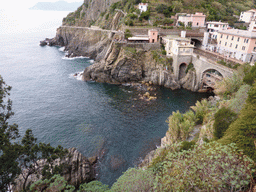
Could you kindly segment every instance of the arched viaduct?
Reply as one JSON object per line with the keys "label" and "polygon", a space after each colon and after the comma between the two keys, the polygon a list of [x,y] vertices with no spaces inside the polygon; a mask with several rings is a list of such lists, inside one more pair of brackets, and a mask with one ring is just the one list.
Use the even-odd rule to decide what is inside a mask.
{"label": "arched viaduct", "polygon": [[193,63],[196,73],[196,85],[198,85],[194,88],[197,90],[201,88],[202,84],[202,80],[204,73],[210,70],[212,70],[216,71],[221,74],[222,78],[231,77],[233,73],[233,70],[229,68],[215,62],[202,56],[195,54],[191,54],[193,55],[174,55],[173,58],[173,70],[176,80],[180,80],[180,79],[182,75],[184,76],[183,72],[180,70],[184,70],[189,64],[191,62]]}

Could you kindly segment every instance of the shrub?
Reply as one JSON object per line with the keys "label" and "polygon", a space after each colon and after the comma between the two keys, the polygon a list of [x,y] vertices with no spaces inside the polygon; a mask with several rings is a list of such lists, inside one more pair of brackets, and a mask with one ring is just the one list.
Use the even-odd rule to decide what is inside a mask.
{"label": "shrub", "polygon": [[113,185],[110,190],[114,192],[127,191],[139,192],[144,191],[153,191],[153,186],[154,178],[153,171],[150,169],[143,170],[143,169],[134,168],[130,168],[120,177],[118,179]]}
{"label": "shrub", "polygon": [[162,50],[162,54],[165,55],[166,55],[166,50]]}
{"label": "shrub", "polygon": [[206,143],[200,146],[196,146],[194,150],[169,153],[166,158],[168,159],[161,164],[162,169],[157,174],[154,186],[155,191],[222,191],[222,192],[246,190],[252,178],[252,174],[255,170],[251,170],[253,164],[252,160],[241,153],[234,144],[226,145],[222,145],[216,142]]}
{"label": "shrub", "polygon": [[237,116],[236,113],[232,112],[229,108],[223,107],[216,112],[214,116],[214,120],[215,120],[213,125],[214,129],[214,135],[215,139],[220,139],[224,134],[224,133],[227,129],[230,124],[235,120]]}
{"label": "shrub", "polygon": [[126,29],[125,32],[125,38],[128,39],[130,37],[132,37],[131,31],[128,29]]}
{"label": "shrub", "polygon": [[191,69],[194,69],[194,66],[192,62],[191,61],[186,69],[185,73],[189,73],[187,72]]}
{"label": "shrub", "polygon": [[235,97],[234,98],[230,100],[229,105],[230,109],[234,111],[236,113],[240,113],[240,112],[244,105],[248,96],[248,92],[251,87],[250,85],[242,85],[239,90],[235,93]]}
{"label": "shrub", "polygon": [[183,141],[181,144],[181,150],[180,148],[181,151],[186,150],[187,150],[191,149],[191,151],[194,147],[196,143],[194,142],[196,141],[189,141],[191,142],[187,141]]}
{"label": "shrub", "polygon": [[250,73],[247,73],[243,79],[243,83],[244,82],[250,85],[251,85],[255,82],[256,78],[256,65],[255,63],[253,67],[251,67],[251,68],[249,72]]}
{"label": "shrub", "polygon": [[146,11],[141,13],[140,17],[139,18],[142,22],[142,19],[148,20],[150,15],[150,11],[148,10]]}
{"label": "shrub", "polygon": [[107,21],[109,17],[109,14],[107,14],[105,18]]}
{"label": "shrub", "polygon": [[92,181],[88,183],[85,183],[79,186],[79,188],[78,192],[104,192],[108,190],[109,190],[108,185],[103,184],[99,181]]}
{"label": "shrub", "polygon": [[131,19],[137,19],[139,17],[135,14],[131,13],[126,16],[129,17]]}
{"label": "shrub", "polygon": [[48,180],[48,179],[43,180],[39,180],[34,183],[30,186],[30,190],[31,192],[38,191],[44,191],[42,190],[51,191],[60,191],[71,192],[75,191],[75,187],[71,185],[68,185],[64,178],[59,175],[54,175],[53,177]]}
{"label": "shrub", "polygon": [[200,102],[201,101],[197,101],[195,106],[191,106],[191,108],[195,113],[196,123],[198,124],[202,124],[205,116],[209,110],[210,106],[209,102],[205,99],[204,99]]}
{"label": "shrub", "polygon": [[195,114],[193,113],[194,112],[190,110],[185,113],[186,114],[181,114],[179,111],[175,112],[173,112],[171,116],[169,116],[168,120],[167,120],[169,128],[168,131],[169,134],[168,134],[170,138],[169,139],[171,143],[174,143],[180,141],[184,141],[188,137],[190,132],[194,129],[195,123]]}
{"label": "shrub", "polygon": [[246,103],[244,107],[241,111],[239,116],[237,120],[232,123],[227,130],[224,135],[219,141],[219,142],[223,144],[236,143],[239,148],[243,150],[246,155],[247,155],[255,161],[256,161],[255,139],[256,135],[256,103],[256,84],[255,82],[253,86],[251,89],[248,93],[248,97],[246,101]]}

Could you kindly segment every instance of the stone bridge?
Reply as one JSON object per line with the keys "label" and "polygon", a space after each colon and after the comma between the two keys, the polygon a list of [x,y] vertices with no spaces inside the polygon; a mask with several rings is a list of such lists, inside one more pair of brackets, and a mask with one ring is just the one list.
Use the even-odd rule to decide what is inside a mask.
{"label": "stone bridge", "polygon": [[203,77],[205,73],[212,71],[214,71],[219,74],[221,78],[231,77],[233,73],[234,70],[231,69],[227,67],[217,63],[214,61],[210,59],[197,54],[194,54],[190,55],[174,55],[173,58],[173,70],[176,80],[179,80],[185,76],[185,71],[190,62],[192,62],[194,66],[196,73],[196,83],[195,90],[198,90],[202,88],[203,84]]}

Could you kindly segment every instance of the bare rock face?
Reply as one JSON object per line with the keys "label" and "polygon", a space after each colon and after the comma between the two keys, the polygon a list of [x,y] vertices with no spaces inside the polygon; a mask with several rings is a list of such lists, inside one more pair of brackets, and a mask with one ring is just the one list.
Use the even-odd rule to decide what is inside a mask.
{"label": "bare rock face", "polygon": [[141,49],[137,49],[136,56],[130,53],[120,44],[114,44],[112,43],[109,48],[104,59],[99,62],[96,62],[92,65],[88,67],[84,70],[83,76],[83,80],[87,81],[91,80],[103,83],[121,84],[124,83],[138,82],[142,81],[146,82],[150,82],[155,85],[165,86],[174,90],[180,88],[180,85],[175,80],[173,75],[171,71],[163,70],[163,67],[155,63],[154,59],[152,57],[151,51],[146,51]]}
{"label": "bare rock face", "polygon": [[[56,159],[54,162],[55,165],[58,165],[64,163],[67,165],[63,170],[63,173],[61,174],[68,183],[75,186],[79,186],[82,183],[86,183],[91,181],[95,179],[95,172],[92,163],[88,162],[90,161],[80,153],[74,148],[68,149],[69,153],[65,158],[61,159]],[[47,164],[47,160],[40,160],[39,162],[38,160],[39,169],[38,173],[30,175],[27,181],[26,186],[27,186],[42,178],[42,171],[43,167]],[[19,177],[15,180],[16,184],[13,188],[13,192],[18,192],[22,191],[23,187],[24,180],[21,174]],[[27,172],[27,170],[23,170],[23,172]]]}
{"label": "bare rock face", "polygon": [[198,87],[196,79],[196,72],[192,70],[189,70],[185,77],[180,80],[180,85],[184,88],[188,90],[194,91],[194,92],[198,90]]}
{"label": "bare rock face", "polygon": [[103,59],[107,51],[111,41],[110,41],[108,37],[110,32],[101,30],[92,30],[84,28],[83,28],[61,27],[57,29],[56,37],[54,38],[57,43],[57,45],[61,46],[65,46],[65,51],[68,51],[68,56],[70,57],[83,56],[90,57],[90,58],[95,60],[96,61]]}

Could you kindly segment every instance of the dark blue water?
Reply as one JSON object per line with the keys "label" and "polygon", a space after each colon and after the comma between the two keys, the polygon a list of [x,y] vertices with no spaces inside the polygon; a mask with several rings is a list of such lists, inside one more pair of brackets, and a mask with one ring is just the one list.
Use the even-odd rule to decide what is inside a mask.
{"label": "dark blue water", "polygon": [[[168,128],[166,121],[167,117],[174,111],[179,110],[183,113],[198,100],[207,95],[181,90],[172,91],[164,88],[157,88],[156,92],[158,100],[149,102],[139,99],[138,95],[142,92],[134,87],[80,81],[73,77],[74,73],[82,71],[93,62],[89,59],[83,58],[69,60],[63,59],[65,54],[56,47],[39,47],[38,42],[46,37],[52,37],[56,34],[54,29],[59,26],[64,13],[60,12],[47,12],[48,17],[44,12],[27,11],[27,22],[17,26],[11,21],[11,28],[3,24],[6,30],[0,31],[1,50],[0,55],[0,72],[7,84],[12,86],[11,97],[15,114],[11,121],[18,124],[21,135],[25,133],[26,129],[32,129],[39,142],[49,143],[54,146],[61,145],[67,148],[75,147],[84,155],[88,157],[100,153],[101,157],[98,169],[98,179],[104,183],[111,185],[126,169],[133,166],[151,150],[160,144],[160,138],[164,136]],[[51,18],[55,16],[60,19],[53,22]],[[30,18],[35,19],[30,22]]]}

